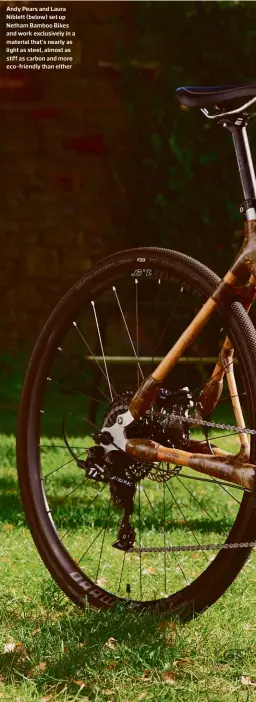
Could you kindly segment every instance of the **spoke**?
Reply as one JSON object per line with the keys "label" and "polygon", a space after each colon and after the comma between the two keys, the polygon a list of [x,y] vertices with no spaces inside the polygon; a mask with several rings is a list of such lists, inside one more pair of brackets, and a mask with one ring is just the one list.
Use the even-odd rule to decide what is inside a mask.
{"label": "spoke", "polygon": [[[172,552],[176,563],[181,572],[182,575],[187,585],[189,582],[183,569],[183,568],[178,559],[178,557],[175,551]],[[168,547],[172,547],[171,546],[169,539],[168,540]],[[179,466],[174,466],[177,467]],[[178,476],[173,476],[176,477]]]}
{"label": "spoke", "polygon": [[[103,530],[105,525],[103,525],[103,526],[86,550],[81,557],[78,562],[78,564],[81,563],[81,562],[92,546],[99,537]],[[102,491],[106,488],[107,484],[105,485],[104,485],[102,489],[98,492],[93,501],[102,493]],[[88,508],[90,505],[91,507],[92,502],[86,507]]]}
{"label": "spoke", "polygon": [[180,289],[179,294],[173,306],[170,314],[168,318],[165,326],[159,340],[152,357],[152,363],[154,360],[157,352],[163,339],[168,327],[171,320],[178,304],[184,289],[183,284]]}
{"label": "spoke", "polygon": [[[240,432],[232,432],[230,433],[221,435],[209,436],[209,440],[210,442],[214,440],[223,440],[224,438],[231,437],[238,437]],[[205,438],[203,439],[198,441],[198,443],[203,443],[205,442]],[[209,428],[208,429],[209,431]]]}
{"label": "spoke", "polygon": [[77,564],[80,564],[83,559],[86,555],[92,546],[99,537],[102,532],[103,532],[104,528],[104,526],[103,526],[91,543],[89,546],[78,561],[77,560]]}
{"label": "spoke", "polygon": [[[140,489],[140,483],[139,481],[138,488],[138,495],[139,515],[139,545],[140,549],[142,548],[141,535],[141,508]],[[141,549],[139,553],[140,565],[140,596],[142,600],[142,560]]]}
{"label": "spoke", "polygon": [[[138,281],[135,277],[135,296],[136,316],[136,352],[137,358],[139,355],[139,335],[138,316]],[[137,383],[139,389],[140,382],[140,378],[138,364],[137,367]]]}
{"label": "spoke", "polygon": [[[187,371],[185,371],[184,380],[184,382],[188,383],[189,380],[192,375],[193,375],[194,369],[193,369],[189,371],[187,367]],[[206,357],[205,356],[203,353],[197,360],[198,366],[202,360]],[[185,359],[184,367],[186,368],[186,362],[188,362],[189,356],[188,354]],[[209,383],[209,377],[208,379],[205,384],[207,384],[208,381]],[[198,388],[193,392],[195,393],[197,392]],[[204,387],[203,385],[202,387]],[[216,359],[217,361],[217,358]]]}
{"label": "spoke", "polygon": [[[96,424],[95,424],[90,420],[82,415],[78,414],[74,412],[68,412],[68,416],[76,417],[83,420],[85,422],[89,424],[94,430],[98,431],[99,429]],[[40,410],[41,415],[42,414],[45,414],[56,417],[55,416],[55,412],[54,412],[50,410],[46,412],[44,411],[46,410]],[[85,448],[84,451],[88,452],[90,447],[89,448]],[[114,445],[115,445],[113,442],[111,443]],[[91,435],[90,438],[92,438]]]}
{"label": "spoke", "polygon": [[85,508],[85,511],[89,510],[91,506],[102,493],[106,488],[107,487],[107,483],[106,482],[103,486],[92,499],[87,505]]}
{"label": "spoke", "polygon": [[[189,584],[188,580],[182,566],[179,561],[178,558],[178,557],[175,551],[173,551],[174,558],[177,565],[180,570],[183,577],[187,585],[188,584]],[[168,538],[168,545],[167,547],[172,547]],[[166,542],[165,544],[165,548],[166,548]],[[167,484],[165,483],[164,483],[165,485]],[[165,494],[166,496],[166,491]],[[168,485],[167,486],[168,488]],[[166,553],[165,554],[166,556]]]}
{"label": "spoke", "polygon": [[96,576],[95,581],[97,584],[97,581],[99,573],[100,566],[103,550],[105,539],[107,526],[108,524],[110,512],[111,502],[111,495],[109,499],[109,500],[107,516],[105,521],[103,537],[101,547],[99,559]]}
{"label": "spoke", "polygon": [[[142,486],[143,491],[145,495],[156,518],[159,524],[161,525],[161,522],[155,511],[153,506],[146,492],[144,487]],[[184,572],[177,559],[177,556],[175,552],[172,552],[175,559],[177,565],[180,569],[186,583],[188,584],[188,581]],[[170,542],[168,540],[168,546],[170,546]],[[166,539],[166,533],[164,536],[164,539]]]}
{"label": "spoke", "polygon": [[104,403],[100,400],[82,391],[75,388],[73,388],[69,387],[57,380],[47,376],[47,380],[52,382],[53,383],[58,385],[68,391],[74,394],[78,394],[89,399],[94,401],[102,405],[106,404]]}
{"label": "spoke", "polygon": [[[164,481],[163,484],[163,513],[164,533],[164,548],[166,548],[166,498],[166,494],[165,496],[166,490],[166,485]],[[167,586],[166,569],[166,557],[167,555],[165,550],[164,553],[164,590],[166,595]]]}
{"label": "spoke", "polygon": [[[187,585],[189,584],[189,580],[187,578],[182,566],[178,560],[178,558],[175,551],[173,551],[173,554],[175,558],[175,560],[180,570],[185,581]],[[171,546],[168,540],[168,546],[171,547]]]}
{"label": "spoke", "polygon": [[[101,372],[105,378],[109,386],[111,385],[110,384],[108,374],[106,374],[98,361],[88,343],[87,343],[85,338],[83,334],[75,321],[73,321],[73,325],[84,342],[91,355],[92,355]],[[109,388],[111,399],[113,399],[112,391],[110,386]],[[104,352],[102,352],[102,355],[105,359],[104,355]],[[110,398],[108,397],[107,397],[108,401]]]}
{"label": "spoke", "polygon": [[118,587],[118,588],[117,592],[119,593],[120,592],[121,584],[123,576],[124,566],[125,562],[126,552],[124,552],[123,557],[121,571]]}
{"label": "spoke", "polygon": [[[88,504],[85,508],[85,512],[87,512],[91,506],[96,500],[103,491],[107,486],[107,484],[104,484],[100,491],[98,491],[96,495],[93,498]],[[62,542],[64,539],[67,535],[73,528],[74,527],[70,527],[64,535],[61,540]],[[87,478],[86,483],[88,479],[89,481],[89,478]]]}
{"label": "spoke", "polygon": [[[160,295],[160,291],[161,279],[159,278],[157,282],[157,291],[155,309],[154,317],[155,321],[155,325],[154,338],[158,337],[158,332],[157,334],[159,322],[159,311]],[[151,374],[154,363],[154,357],[156,352],[152,351],[151,360],[147,367],[146,374],[146,375]]]}
{"label": "spoke", "polygon": [[141,485],[141,487],[152,510],[158,521],[159,521],[159,518],[157,516],[153,506],[150,500],[150,498],[149,498],[143,485]]}
{"label": "spoke", "polygon": [[[64,356],[69,363],[73,366],[75,365],[73,359],[72,359],[65,353],[61,347],[58,347],[58,351]],[[93,354],[89,346],[83,336],[82,337],[84,342],[87,347],[90,351],[92,358],[97,362],[96,356]],[[102,394],[105,399],[109,401],[109,397],[106,395],[102,389],[96,386],[96,388],[100,394]],[[79,368],[78,369],[79,373],[87,380],[91,378],[83,371]],[[81,335],[77,325],[76,326],[77,330],[81,337]],[[99,369],[100,367],[101,372],[103,372],[101,367],[99,363],[98,362]],[[75,326],[75,324],[72,325]],[[77,371],[77,366],[76,369]]]}
{"label": "spoke", "polygon": [[115,287],[113,285],[112,290],[113,290],[119,307],[124,324],[131,344],[135,357],[137,361],[137,368],[140,373],[142,377],[144,380],[144,376],[139,362],[138,355],[134,346],[130,332],[128,326],[118,295]]}
{"label": "spoke", "polygon": [[95,319],[100,345],[103,358],[103,361],[105,369],[105,373],[107,378],[111,400],[113,400],[112,386],[111,385],[107,367],[104,350],[102,339],[100,331],[98,319],[97,315],[94,301],[92,299],[91,304],[92,306]]}
{"label": "spoke", "polygon": [[[178,481],[181,483],[181,484],[193,498],[195,501],[201,508],[213,523],[215,524],[215,520],[213,518],[201,503],[198,499],[198,498],[194,496],[194,495],[190,490],[183,482],[179,476],[177,476]],[[228,535],[224,532],[226,536]]]}
{"label": "spoke", "polygon": [[[65,467],[76,460],[75,458],[71,458],[71,459],[63,464],[57,468],[48,473],[40,479],[43,481],[44,481],[51,475],[60,470],[60,469]],[[77,459],[78,458],[83,455],[90,450],[88,449],[84,449],[82,453],[77,455]]]}
{"label": "spoke", "polygon": [[[240,506],[240,502],[230,493],[222,483],[218,483],[227,494],[231,497],[232,497],[235,502]],[[215,482],[215,478],[213,476],[213,482]]]}
{"label": "spoke", "polygon": [[[194,394],[204,389],[204,388],[209,382],[209,380],[215,379],[222,374],[223,370],[221,368],[220,371],[217,372],[209,378],[209,376],[207,379],[203,384],[199,386],[194,390]],[[234,362],[234,359],[231,360],[225,367],[225,371],[226,373],[226,369],[230,367]]]}
{"label": "spoke", "polygon": [[64,534],[62,538],[60,538],[60,541],[63,542],[67,535],[73,530],[73,526],[71,526]]}
{"label": "spoke", "polygon": [[[52,449],[56,448],[65,450],[69,450],[68,447],[63,444],[62,445],[48,444],[50,445],[39,444],[40,449]],[[85,449],[85,448],[81,446],[70,446],[71,449],[76,449],[78,450],[83,449],[83,451],[86,451],[90,449]]]}
{"label": "spoke", "polygon": [[56,512],[56,511],[59,507],[62,503],[63,505],[64,500],[67,500],[69,497],[71,495],[83,485],[85,485],[88,479],[89,478],[84,478],[82,482],[77,485],[72,491],[63,497],[63,499],[58,502],[58,506],[54,508],[55,509],[51,511],[53,512],[51,513]]}
{"label": "spoke", "polygon": [[88,478],[84,478],[82,482],[78,484],[75,488],[73,488],[71,492],[66,495],[63,498],[58,504],[58,506],[64,502],[64,500],[66,500],[78,489],[83,485],[85,485],[88,480]]}
{"label": "spoke", "polygon": [[[213,479],[207,479],[199,477],[187,475],[188,474],[181,473],[182,477],[186,479],[190,479],[194,481],[207,482],[213,484],[223,485],[227,485],[229,488],[234,489],[232,488],[245,492],[251,492],[251,491],[247,489],[235,484],[231,485],[230,483],[222,482],[224,483],[217,481],[214,477],[214,481]],[[172,477],[177,479],[177,474]]]}
{"label": "spoke", "polygon": [[[166,484],[169,491],[172,496],[173,500],[174,501],[184,520],[187,526],[191,532],[195,540],[200,547],[200,544],[190,524],[185,517],[182,509],[178,503],[167,482]],[[203,554],[208,563],[209,561],[209,560],[204,551],[202,551]]]}

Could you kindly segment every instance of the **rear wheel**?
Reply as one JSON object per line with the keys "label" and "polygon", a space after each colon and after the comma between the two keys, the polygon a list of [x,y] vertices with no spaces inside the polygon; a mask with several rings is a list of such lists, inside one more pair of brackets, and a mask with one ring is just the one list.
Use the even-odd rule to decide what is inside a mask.
{"label": "rear wheel", "polygon": [[[81,279],[62,299],[49,318],[35,346],[25,379],[19,411],[17,449],[18,471],[23,504],[34,541],[45,564],[56,582],[75,603],[83,605],[86,600],[96,607],[110,607],[119,601],[145,610],[177,612],[185,621],[217,600],[236,577],[250,553],[250,548],[220,549],[217,544],[251,542],[256,538],[255,495],[184,468],[161,464],[152,466],[135,463],[120,451],[110,453],[106,462],[99,437],[102,426],[111,426],[119,414],[128,408],[131,395],[145,377],[166,353],[219,283],[219,278],[203,265],[180,253],[159,249],[150,248],[124,251],[106,259]],[[235,369],[239,395],[247,427],[255,429],[256,365],[256,341],[254,328],[240,304],[235,302],[222,314],[217,312],[169,375],[157,408],[153,407],[136,425],[129,428],[130,434],[154,439],[166,445],[188,446],[190,440],[203,441],[205,437],[198,427],[193,430],[180,420],[175,426],[167,419],[172,409],[188,416],[215,363],[216,357],[226,334],[233,340],[236,360]],[[235,424],[228,388],[224,383],[222,395],[210,421]],[[239,449],[238,434],[211,429],[208,440],[235,454]],[[255,435],[250,437],[250,462],[255,464]]]}

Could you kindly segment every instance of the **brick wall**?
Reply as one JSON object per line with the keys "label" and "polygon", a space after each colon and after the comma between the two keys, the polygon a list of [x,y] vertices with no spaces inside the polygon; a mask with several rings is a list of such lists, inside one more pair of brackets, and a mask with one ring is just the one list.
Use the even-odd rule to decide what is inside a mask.
{"label": "brick wall", "polygon": [[[75,63],[72,71],[28,71],[14,76],[4,69],[3,42],[0,41],[0,68],[1,169],[0,250],[2,255],[0,279],[0,348],[14,349],[27,343],[31,346],[49,313],[64,291],[98,259],[118,249],[134,245],[161,245],[180,250],[199,258],[222,274],[227,269],[241,242],[242,224],[239,209],[241,194],[231,136],[203,120],[198,110],[182,111],[173,98],[175,86],[187,84],[203,85],[253,82],[254,38],[250,29],[255,11],[251,3],[189,2],[136,2],[132,0],[85,1],[68,0],[69,22],[76,32]],[[241,32],[246,36],[246,51],[240,59]],[[253,127],[250,133],[252,147],[256,144]],[[223,51],[215,51],[220,44]]]}
{"label": "brick wall", "polygon": [[37,72],[12,75],[2,68],[1,81],[2,104],[1,115],[3,140],[2,187],[4,194],[4,211],[1,229],[0,324],[0,348],[4,350],[32,344],[52,308],[63,293],[99,258],[131,243],[129,220],[131,200],[127,186],[127,175],[132,168],[131,137],[127,113],[119,83],[120,75],[118,67],[120,45],[128,51],[132,40],[133,8],[130,2],[73,2],[68,4],[70,25],[76,32],[75,54],[76,63],[72,71]]}

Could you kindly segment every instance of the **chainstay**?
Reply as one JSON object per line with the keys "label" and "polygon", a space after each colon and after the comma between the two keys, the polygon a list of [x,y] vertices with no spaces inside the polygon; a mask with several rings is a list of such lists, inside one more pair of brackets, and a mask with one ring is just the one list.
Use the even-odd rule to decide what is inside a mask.
{"label": "chainstay", "polygon": [[[256,541],[252,542],[229,543],[219,544],[188,545],[161,547],[134,547],[128,550],[132,553],[147,553],[154,552],[152,553],[169,552],[190,552],[205,551],[224,550],[240,548],[249,548],[251,549],[256,548]],[[179,419],[188,423],[203,426],[210,428],[232,431],[236,433],[245,433],[253,435],[256,435],[256,430],[248,428],[237,427],[237,426],[221,424],[193,418],[171,413],[170,417],[174,419]]]}
{"label": "chainstay", "polygon": [[[205,551],[226,550],[240,548],[247,548],[251,549],[256,548],[256,541],[252,542],[229,543],[219,544],[188,545],[161,547],[133,547],[127,550],[128,553],[146,553],[191,552]],[[256,435],[256,429],[252,429],[244,427],[237,427],[239,426],[221,424],[193,418],[174,413],[172,413],[168,416],[172,419],[179,419],[189,424],[193,424],[203,426],[210,428],[225,430],[237,433],[246,433],[252,435]]]}

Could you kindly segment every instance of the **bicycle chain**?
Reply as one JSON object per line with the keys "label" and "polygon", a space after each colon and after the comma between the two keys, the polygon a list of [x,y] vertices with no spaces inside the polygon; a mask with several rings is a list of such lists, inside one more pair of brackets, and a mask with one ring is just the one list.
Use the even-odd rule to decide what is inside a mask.
{"label": "bicycle chain", "polygon": [[177,418],[187,423],[196,425],[205,426],[209,428],[220,429],[231,431],[237,433],[246,433],[252,435],[256,435],[256,429],[252,429],[239,427],[231,425],[219,424],[220,423],[209,422],[205,420],[196,419],[189,417],[184,416],[173,413],[169,415],[172,420]]}
{"label": "bicycle chain", "polygon": [[[189,552],[217,550],[223,550],[239,548],[256,548],[256,541],[252,542],[231,543],[217,544],[191,545],[161,547],[134,547],[128,550],[129,552],[138,553],[147,553],[152,552],[156,553],[165,552]],[[232,425],[228,425],[216,423],[184,416],[173,413],[169,414],[171,419],[177,419],[184,421],[189,424],[193,424],[203,426],[210,428],[228,430],[237,433],[246,433],[252,435],[256,435],[256,430],[252,429],[237,427]]]}
{"label": "bicycle chain", "polygon": [[152,552],[156,553],[165,552],[189,551],[193,552],[198,551],[205,551],[226,549],[245,548],[256,548],[256,542],[243,542],[239,543],[212,544],[196,545],[188,545],[164,547],[134,547],[128,550],[129,553],[147,553]]}

